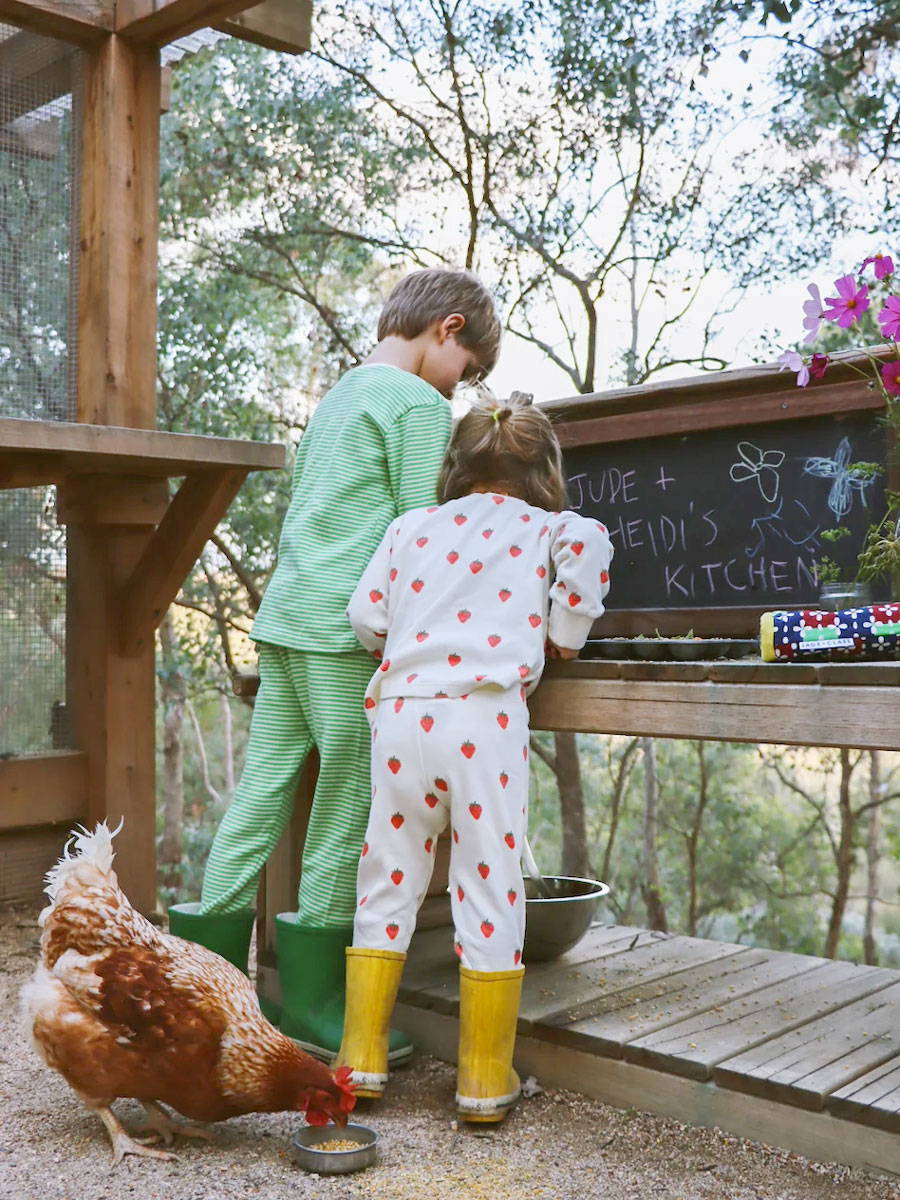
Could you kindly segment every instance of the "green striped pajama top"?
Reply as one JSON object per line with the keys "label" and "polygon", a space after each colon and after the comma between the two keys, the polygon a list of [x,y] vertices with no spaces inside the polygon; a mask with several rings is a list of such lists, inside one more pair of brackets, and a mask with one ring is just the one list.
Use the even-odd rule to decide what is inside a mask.
{"label": "green striped pajama top", "polygon": [[451,405],[433,386],[414,374],[386,364],[370,364],[349,370],[319,403],[302,438],[293,474],[292,497],[281,532],[277,565],[265,593],[252,629],[252,639],[299,650],[339,653],[361,649],[345,613],[350,596],[392,519],[407,510],[435,503],[437,477],[451,431]]}

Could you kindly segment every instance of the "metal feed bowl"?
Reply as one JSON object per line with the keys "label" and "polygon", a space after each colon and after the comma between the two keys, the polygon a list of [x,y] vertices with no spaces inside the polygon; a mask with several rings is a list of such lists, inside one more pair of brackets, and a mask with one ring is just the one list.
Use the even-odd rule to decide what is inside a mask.
{"label": "metal feed bowl", "polygon": [[526,915],[526,928],[523,956],[526,963],[553,959],[571,949],[586,933],[595,915],[599,902],[609,891],[608,885],[595,880],[555,876],[543,876],[544,882],[553,894],[548,898],[541,897],[536,884],[532,879],[525,877]]}

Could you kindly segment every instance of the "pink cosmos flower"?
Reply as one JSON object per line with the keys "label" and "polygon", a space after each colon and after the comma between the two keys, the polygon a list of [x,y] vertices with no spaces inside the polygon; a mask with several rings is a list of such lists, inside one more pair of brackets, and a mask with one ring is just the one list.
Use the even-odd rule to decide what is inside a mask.
{"label": "pink cosmos flower", "polygon": [[874,264],[874,272],[876,280],[879,280],[894,273],[894,264],[892,258],[888,255],[878,253],[874,255],[866,258],[861,265],[858,274],[861,274],[869,264]]}
{"label": "pink cosmos flower", "polygon": [[788,369],[797,372],[797,387],[805,387],[809,383],[810,377],[810,372],[808,367],[804,364],[801,356],[797,351],[791,350],[787,350],[776,360],[782,364],[781,370]]}
{"label": "pink cosmos flower", "polygon": [[803,341],[804,345],[809,345],[816,340],[819,330],[823,314],[823,306],[820,291],[817,285],[811,283],[807,288],[811,298],[803,303],[803,310],[805,315],[802,325],[808,332]]}
{"label": "pink cosmos flower", "polygon": [[891,395],[900,396],[900,360],[885,364],[881,368],[881,374],[883,383],[886,391]]}
{"label": "pink cosmos flower", "polygon": [[900,296],[888,296],[884,307],[878,314],[878,320],[882,328],[883,335],[888,339],[896,341],[900,338]]}
{"label": "pink cosmos flower", "polygon": [[811,377],[815,379],[820,379],[824,377],[827,366],[830,361],[827,355],[817,353],[813,355],[809,365],[809,372]]}
{"label": "pink cosmos flower", "polygon": [[825,303],[829,306],[823,313],[824,318],[836,322],[840,328],[848,328],[860,318],[870,305],[867,285],[857,285],[855,278],[851,274],[834,281],[839,296],[827,298]]}

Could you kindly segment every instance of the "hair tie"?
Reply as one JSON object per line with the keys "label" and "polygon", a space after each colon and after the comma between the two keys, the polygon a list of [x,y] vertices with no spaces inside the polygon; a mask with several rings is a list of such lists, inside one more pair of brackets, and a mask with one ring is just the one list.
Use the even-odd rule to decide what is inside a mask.
{"label": "hair tie", "polygon": [[496,422],[499,423],[501,419],[501,409],[495,408],[491,414],[491,419]]}

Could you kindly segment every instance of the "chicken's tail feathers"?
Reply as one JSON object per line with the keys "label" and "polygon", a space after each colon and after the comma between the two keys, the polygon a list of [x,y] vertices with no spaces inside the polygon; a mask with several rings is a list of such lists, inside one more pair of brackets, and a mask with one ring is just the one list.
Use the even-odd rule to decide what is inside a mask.
{"label": "chicken's tail feathers", "polygon": [[105,820],[98,823],[92,832],[80,825],[74,829],[64,848],[62,858],[45,874],[45,890],[52,904],[57,901],[66,882],[81,866],[90,865],[105,877],[111,873],[114,854],[112,840],[122,829],[124,822],[122,817],[116,828],[111,830]]}

